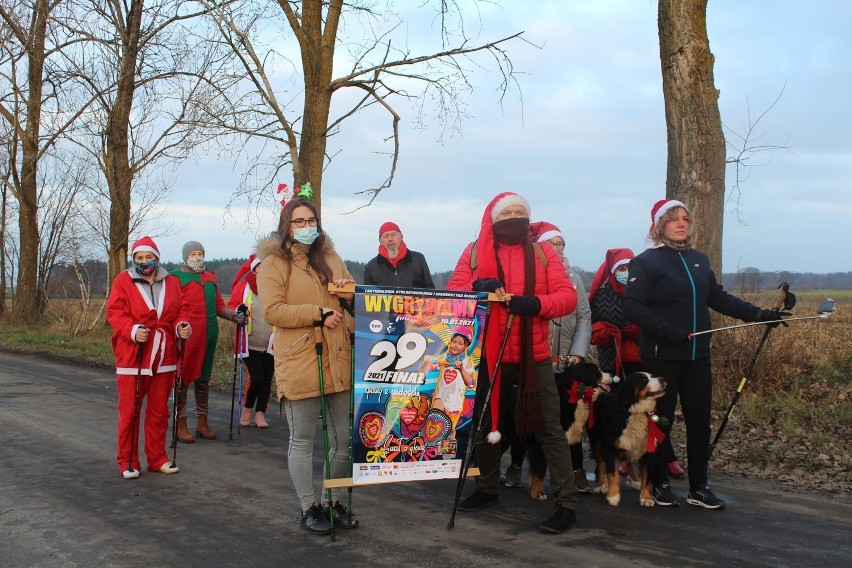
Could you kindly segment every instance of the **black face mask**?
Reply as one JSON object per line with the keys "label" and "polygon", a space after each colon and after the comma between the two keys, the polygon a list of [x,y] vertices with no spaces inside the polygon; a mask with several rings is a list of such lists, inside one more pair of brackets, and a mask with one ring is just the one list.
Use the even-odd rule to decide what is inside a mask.
{"label": "black face mask", "polygon": [[493,224],[493,234],[496,242],[513,245],[521,243],[530,238],[530,229],[529,218],[515,217],[498,221]]}

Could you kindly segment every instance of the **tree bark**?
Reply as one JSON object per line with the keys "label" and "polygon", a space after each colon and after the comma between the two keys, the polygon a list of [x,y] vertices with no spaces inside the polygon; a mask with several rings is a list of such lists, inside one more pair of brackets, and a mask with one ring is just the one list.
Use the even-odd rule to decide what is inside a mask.
{"label": "tree bark", "polygon": [[131,214],[131,192],[134,173],[130,164],[128,133],[130,117],[136,85],[136,68],[138,59],[140,34],[144,0],[133,0],[127,15],[124,29],[118,30],[123,53],[119,69],[115,102],[110,112],[106,137],[105,173],[110,195],[109,260],[109,269],[108,280],[110,284],[119,273],[126,268]]}
{"label": "tree bark", "polygon": [[658,0],[658,24],[668,145],[666,191],[666,198],[680,200],[686,204],[694,221],[692,231],[694,246],[708,255],[713,269],[720,279],[723,270],[721,265],[725,182],[725,143],[713,73],[714,57],[710,51],[706,25],[707,0]]}
{"label": "tree bark", "polygon": [[34,320],[40,313],[45,301],[44,290],[38,286],[38,261],[39,247],[37,175],[42,102],[46,31],[49,12],[48,0],[39,0],[34,7],[30,42],[26,45],[28,66],[27,75],[28,86],[26,123],[21,141],[21,165],[19,175],[19,229],[20,251],[17,286],[15,292],[12,310],[13,319],[21,322]]}

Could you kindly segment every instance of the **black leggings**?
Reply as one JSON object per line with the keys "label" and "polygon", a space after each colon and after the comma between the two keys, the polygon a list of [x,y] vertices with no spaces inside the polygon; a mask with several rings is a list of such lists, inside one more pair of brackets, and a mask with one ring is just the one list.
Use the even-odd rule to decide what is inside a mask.
{"label": "black leggings", "polygon": [[259,412],[266,412],[271,390],[271,380],[274,373],[274,356],[264,351],[249,350],[249,356],[243,358],[249,377],[249,382],[244,402],[244,408],[253,408]]}
{"label": "black leggings", "polygon": [[[643,359],[643,366],[645,370],[655,376],[664,378],[666,382],[666,394],[657,401],[657,412],[661,419],[659,425],[668,439],[671,429],[678,398],[683,412],[687,438],[687,458],[690,489],[697,489],[706,485],[710,450],[712,382],[710,358],[706,357],[693,361]],[[651,482],[656,485],[668,480],[667,462],[671,459],[668,454],[658,450],[655,455],[655,462],[651,474]]]}

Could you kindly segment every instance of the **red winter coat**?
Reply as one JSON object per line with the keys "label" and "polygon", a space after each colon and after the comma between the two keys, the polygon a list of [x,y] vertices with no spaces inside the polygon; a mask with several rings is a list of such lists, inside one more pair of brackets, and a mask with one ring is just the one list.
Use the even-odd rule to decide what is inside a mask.
{"label": "red winter coat", "polygon": [[[535,294],[541,302],[541,312],[533,319],[533,354],[536,362],[549,361],[551,356],[548,338],[549,328],[549,320],[569,314],[575,309],[577,299],[575,290],[559,258],[551,247],[541,247],[548,262],[543,266],[538,253],[535,254],[536,285]],[[498,244],[498,255],[506,280],[504,287],[508,294],[524,295],[524,250],[522,244],[514,245]],[[471,291],[473,282],[481,277],[478,273],[478,268],[471,268],[471,251],[474,243],[470,243],[464,250],[446,287],[448,290]],[[508,311],[502,302],[493,302],[490,314],[487,321],[487,333],[503,334],[507,325]],[[503,358],[503,362],[511,364],[520,363],[520,325],[513,325]]]}
{"label": "red winter coat", "polygon": [[136,326],[143,325],[151,331],[148,340],[144,345],[141,374],[146,375],[175,371],[177,360],[176,341],[178,324],[188,322],[188,306],[182,294],[179,280],[160,267],[156,280],[161,285],[155,308],[151,298],[152,286],[142,278],[134,278],[129,269],[123,272],[114,279],[107,305],[107,318],[114,331],[111,342],[116,359],[116,374],[136,375],[138,362],[138,344],[132,340]]}

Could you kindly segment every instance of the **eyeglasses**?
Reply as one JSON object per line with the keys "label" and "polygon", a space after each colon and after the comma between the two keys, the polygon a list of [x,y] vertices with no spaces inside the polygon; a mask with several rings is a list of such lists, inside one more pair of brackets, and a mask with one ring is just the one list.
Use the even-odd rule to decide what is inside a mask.
{"label": "eyeglasses", "polygon": [[316,227],[318,223],[317,217],[312,217],[308,219],[300,218],[291,220],[292,225],[293,223],[297,228],[302,228],[308,225],[312,227]]}
{"label": "eyeglasses", "polygon": [[556,242],[550,241],[548,241],[554,249],[555,248],[560,249],[564,249],[565,247],[565,242],[563,241]]}

